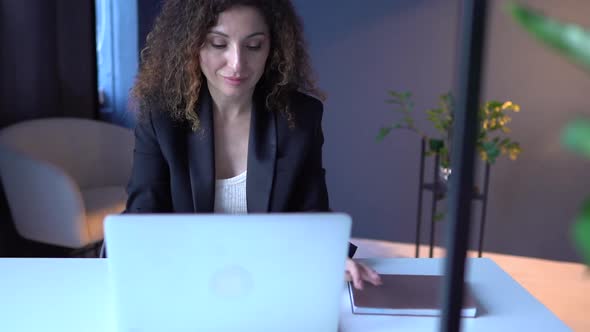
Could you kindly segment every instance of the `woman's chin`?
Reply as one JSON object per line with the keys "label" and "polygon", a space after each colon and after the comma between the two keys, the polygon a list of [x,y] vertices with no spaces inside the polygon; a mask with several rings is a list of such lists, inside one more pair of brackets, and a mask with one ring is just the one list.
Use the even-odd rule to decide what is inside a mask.
{"label": "woman's chin", "polygon": [[253,89],[250,89],[244,86],[225,86],[223,90],[222,91],[223,95],[227,98],[240,98],[246,96],[252,95],[253,93]]}

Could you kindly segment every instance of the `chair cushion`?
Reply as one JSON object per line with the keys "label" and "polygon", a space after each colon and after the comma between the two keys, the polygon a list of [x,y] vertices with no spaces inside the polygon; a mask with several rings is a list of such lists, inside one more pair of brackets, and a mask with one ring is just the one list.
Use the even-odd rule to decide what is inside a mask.
{"label": "chair cushion", "polygon": [[133,131],[116,125],[96,120],[77,118],[54,117],[24,121],[4,128],[0,132],[0,144],[5,147],[38,160],[42,160],[59,168],[69,175],[80,188],[95,188],[101,186],[125,186],[129,178],[132,167],[132,161],[134,141]]}
{"label": "chair cushion", "polygon": [[127,195],[123,186],[107,186],[103,187],[88,189],[84,189],[81,191],[86,211],[86,221],[91,243],[102,240],[104,235],[103,224],[103,219],[109,214],[117,214],[124,211],[127,198]]}

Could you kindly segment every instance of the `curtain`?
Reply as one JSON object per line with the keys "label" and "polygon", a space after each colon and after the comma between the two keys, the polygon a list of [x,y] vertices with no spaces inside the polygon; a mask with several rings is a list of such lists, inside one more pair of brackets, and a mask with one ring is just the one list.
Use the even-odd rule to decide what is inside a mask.
{"label": "curtain", "polygon": [[[0,128],[25,120],[43,117],[74,117],[97,118],[97,89],[94,0],[0,0]],[[15,255],[20,251],[16,246],[18,238],[12,224],[3,193],[0,191],[0,256]]]}

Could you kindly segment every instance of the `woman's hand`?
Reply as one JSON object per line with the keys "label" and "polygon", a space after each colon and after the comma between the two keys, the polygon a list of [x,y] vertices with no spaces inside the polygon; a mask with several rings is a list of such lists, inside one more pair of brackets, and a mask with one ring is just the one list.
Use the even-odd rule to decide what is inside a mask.
{"label": "woman's hand", "polygon": [[378,273],[371,268],[359,262],[355,262],[355,261],[347,257],[345,272],[345,277],[347,281],[352,281],[353,285],[356,289],[363,289],[363,281],[367,281],[376,286],[381,285],[382,281]]}

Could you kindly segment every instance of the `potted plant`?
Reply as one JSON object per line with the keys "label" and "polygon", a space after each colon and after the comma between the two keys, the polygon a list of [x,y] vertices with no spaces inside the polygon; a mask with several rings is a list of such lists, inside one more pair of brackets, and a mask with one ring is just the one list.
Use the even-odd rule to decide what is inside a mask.
{"label": "potted plant", "polygon": [[[381,128],[376,138],[380,142],[394,130],[408,130],[416,133],[427,142],[427,155],[439,154],[440,160],[440,166],[441,178],[446,182],[451,173],[450,162],[454,107],[453,96],[449,93],[442,94],[439,98],[437,107],[425,110],[428,119],[439,134],[435,138],[426,134],[424,130],[417,127],[413,116],[414,112],[414,104],[411,92],[403,92],[389,91],[389,98],[385,102],[393,106],[393,111],[399,114],[398,118],[389,125]],[[478,109],[479,125],[479,133],[477,137],[476,148],[481,160],[492,165],[501,155],[505,155],[515,161],[521,152],[520,144],[509,137],[510,129],[508,125],[512,120],[511,113],[520,112],[520,106],[510,101],[499,101],[493,100],[487,102]]]}

